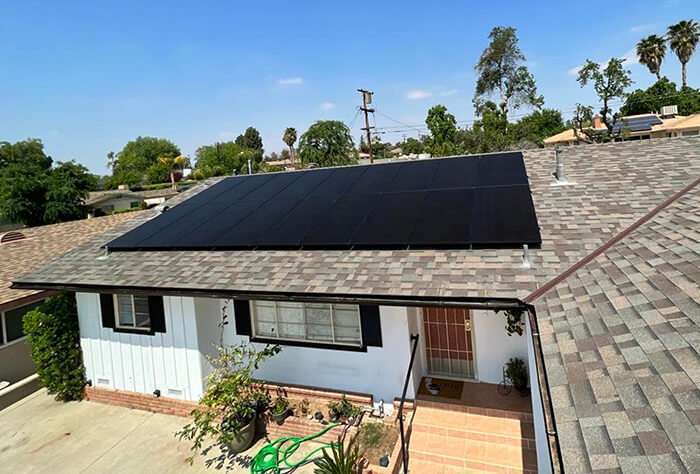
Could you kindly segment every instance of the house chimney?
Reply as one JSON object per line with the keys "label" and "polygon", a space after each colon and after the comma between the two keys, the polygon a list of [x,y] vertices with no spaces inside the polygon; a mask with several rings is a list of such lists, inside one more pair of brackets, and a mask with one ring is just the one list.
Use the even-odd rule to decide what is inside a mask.
{"label": "house chimney", "polygon": [[595,129],[600,129],[605,127],[603,123],[602,119],[599,115],[595,115],[592,119],[592,127]]}
{"label": "house chimney", "polygon": [[558,183],[567,183],[568,180],[565,174],[564,165],[564,161],[561,149],[557,146],[555,149],[555,159],[556,163],[555,166],[555,170],[553,174],[555,178]]}

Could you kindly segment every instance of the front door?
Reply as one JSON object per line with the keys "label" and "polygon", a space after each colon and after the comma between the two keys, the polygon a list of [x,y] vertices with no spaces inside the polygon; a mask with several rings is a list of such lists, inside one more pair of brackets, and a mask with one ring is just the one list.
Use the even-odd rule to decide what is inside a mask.
{"label": "front door", "polygon": [[425,339],[425,347],[428,373],[433,376],[444,376],[458,378],[474,378],[474,357],[471,333],[472,328],[470,311],[466,309],[456,308],[424,307],[423,312],[423,319]]}

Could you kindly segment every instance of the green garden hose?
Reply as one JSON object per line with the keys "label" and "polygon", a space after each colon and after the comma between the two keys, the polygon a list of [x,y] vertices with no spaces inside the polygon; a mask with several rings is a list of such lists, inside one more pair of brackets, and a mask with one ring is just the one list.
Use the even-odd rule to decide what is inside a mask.
{"label": "green garden hose", "polygon": [[332,442],[323,444],[309,453],[300,460],[294,463],[290,459],[304,442],[310,441],[322,436],[340,424],[333,422],[317,433],[304,437],[282,437],[264,446],[252,459],[250,469],[251,474],[279,474],[284,470],[292,470],[315,460],[315,456],[321,451],[326,448],[330,448],[338,443]]}

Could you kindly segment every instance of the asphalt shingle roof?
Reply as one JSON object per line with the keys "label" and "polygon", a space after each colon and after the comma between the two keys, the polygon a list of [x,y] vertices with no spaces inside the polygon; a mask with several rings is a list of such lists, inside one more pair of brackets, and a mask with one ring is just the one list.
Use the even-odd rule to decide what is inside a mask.
{"label": "asphalt shingle roof", "polygon": [[662,211],[653,219],[548,292],[535,303],[562,454],[567,472],[700,472],[700,187],[696,187]]}
{"label": "asphalt shingle roof", "polygon": [[91,238],[101,234],[113,226],[130,221],[135,218],[137,213],[125,213],[108,216],[29,228],[17,229],[26,236],[26,239],[0,244],[0,306],[8,304],[16,300],[30,296],[39,292],[34,290],[23,290],[11,289],[10,285],[15,278],[22,274],[36,270],[40,267]]}

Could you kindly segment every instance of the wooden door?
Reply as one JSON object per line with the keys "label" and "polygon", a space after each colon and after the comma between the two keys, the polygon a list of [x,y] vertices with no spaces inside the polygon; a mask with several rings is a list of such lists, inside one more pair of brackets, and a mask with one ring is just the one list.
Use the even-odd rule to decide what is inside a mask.
{"label": "wooden door", "polygon": [[423,318],[426,356],[429,374],[433,376],[445,376],[459,378],[474,378],[474,357],[471,334],[472,328],[470,310],[454,308],[426,307],[423,310]]}

